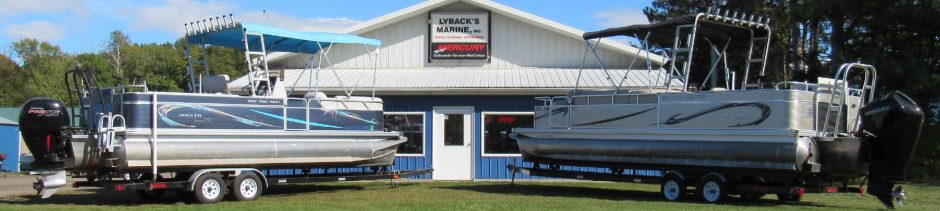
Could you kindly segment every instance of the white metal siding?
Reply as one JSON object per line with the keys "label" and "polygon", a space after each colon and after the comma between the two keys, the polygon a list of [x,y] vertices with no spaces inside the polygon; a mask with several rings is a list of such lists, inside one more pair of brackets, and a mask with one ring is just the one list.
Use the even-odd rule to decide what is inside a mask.
{"label": "white metal siding", "polygon": [[[396,23],[361,34],[363,36],[382,40],[383,44],[380,48],[377,68],[462,67],[506,68],[529,67],[554,68],[579,68],[584,50],[584,40],[561,34],[499,14],[491,13],[491,46],[492,50],[491,61],[435,61],[427,63],[427,35],[428,31],[427,14],[415,16]],[[371,68],[368,57],[361,46],[351,45],[336,45],[330,53],[330,58],[336,68]],[[625,53],[612,51],[601,47],[597,51],[608,68],[626,69],[632,57]],[[472,6],[465,3],[456,3],[438,9],[437,11],[466,11]],[[299,68],[303,67],[305,57],[295,57],[288,63],[290,68]],[[593,56],[589,55],[585,59],[585,68],[600,68]],[[636,65],[645,65],[645,62],[638,61]]]}

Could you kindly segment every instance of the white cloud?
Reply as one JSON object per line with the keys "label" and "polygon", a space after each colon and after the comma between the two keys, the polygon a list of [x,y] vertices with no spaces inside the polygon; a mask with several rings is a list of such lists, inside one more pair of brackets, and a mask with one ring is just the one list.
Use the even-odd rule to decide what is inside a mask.
{"label": "white cloud", "polygon": [[9,25],[3,29],[3,33],[12,38],[32,38],[45,41],[55,41],[61,39],[65,33],[64,27],[45,21],[34,21],[19,25],[13,24]]}
{"label": "white cloud", "polygon": [[342,17],[334,18],[327,17],[307,18],[291,16],[275,12],[267,12],[267,17],[262,11],[242,11],[238,5],[227,2],[214,1],[202,2],[187,0],[166,0],[156,5],[139,5],[134,9],[124,9],[123,13],[131,18],[126,19],[131,29],[138,30],[153,30],[167,32],[181,35],[185,33],[184,23],[231,14],[235,14],[236,21],[245,22],[250,22],[267,25],[272,25],[276,27],[300,31],[323,31],[338,32],[361,21]]}
{"label": "white cloud", "polygon": [[647,24],[648,20],[641,10],[637,9],[623,8],[613,8],[615,9],[601,11],[594,14],[594,17],[601,20],[600,25],[606,27],[619,27],[637,24]]}
{"label": "white cloud", "polygon": [[41,13],[45,14],[67,12],[73,12],[78,15],[83,17],[89,15],[89,9],[84,3],[79,0],[0,0],[0,17],[5,16],[15,16],[24,13]]}
{"label": "white cloud", "polygon": [[133,18],[127,19],[131,28],[138,30],[152,30],[163,31],[182,35],[185,31],[183,24],[198,20],[219,16],[231,13],[237,8],[237,5],[225,2],[212,1],[204,2],[200,2],[185,0],[165,0],[162,5],[140,6],[136,9],[128,10],[124,12]]}
{"label": "white cloud", "polygon": [[259,11],[249,11],[235,16],[237,20],[241,21],[250,22],[267,25],[272,25],[275,27],[299,31],[304,31],[308,32],[315,31],[336,32],[340,32],[344,29],[351,26],[362,22],[363,21],[343,17],[337,18],[325,18],[321,17],[311,18],[305,18],[290,16],[275,12],[267,12],[267,18],[264,13]]}

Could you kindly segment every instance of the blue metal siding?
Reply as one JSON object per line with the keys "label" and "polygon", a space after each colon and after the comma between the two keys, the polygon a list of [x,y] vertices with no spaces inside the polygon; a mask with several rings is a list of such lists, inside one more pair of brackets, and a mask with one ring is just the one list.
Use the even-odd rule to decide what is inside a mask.
{"label": "blue metal siding", "polygon": [[20,146],[18,126],[14,125],[10,125],[0,124],[0,153],[5,153],[8,155],[7,159],[3,161],[2,169],[6,171],[19,172],[19,165],[20,151],[19,153]]}
{"label": "blue metal siding", "polygon": [[[482,130],[479,126],[482,121],[481,112],[531,112],[538,103],[533,96],[388,96],[382,97],[385,104],[385,112],[413,112],[417,111],[425,113],[425,157],[397,157],[395,168],[400,170],[427,168],[431,168],[433,128],[431,124],[432,120],[433,106],[474,106],[473,121],[474,145],[473,149],[474,165],[474,179],[507,179],[512,176],[505,167],[507,163],[497,161],[501,159],[505,160],[513,158],[485,158],[481,157],[481,135]],[[426,175],[418,178],[429,179],[431,175]],[[521,158],[517,158],[521,163]]]}

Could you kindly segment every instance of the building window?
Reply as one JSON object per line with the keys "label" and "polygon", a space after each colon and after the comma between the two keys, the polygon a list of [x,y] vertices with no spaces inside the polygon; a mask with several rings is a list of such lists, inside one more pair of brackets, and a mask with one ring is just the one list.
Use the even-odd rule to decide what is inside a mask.
{"label": "building window", "polygon": [[517,142],[509,137],[513,128],[529,128],[533,127],[534,119],[534,114],[531,112],[483,112],[482,132],[483,152],[483,156],[519,156],[519,150]]}
{"label": "building window", "polygon": [[397,155],[406,156],[423,156],[424,152],[424,113],[416,112],[386,112],[384,116],[384,128],[389,131],[397,131],[402,133],[408,140],[400,145],[398,149]]}
{"label": "building window", "polygon": [[464,146],[464,127],[463,114],[446,114],[444,121],[444,146]]}

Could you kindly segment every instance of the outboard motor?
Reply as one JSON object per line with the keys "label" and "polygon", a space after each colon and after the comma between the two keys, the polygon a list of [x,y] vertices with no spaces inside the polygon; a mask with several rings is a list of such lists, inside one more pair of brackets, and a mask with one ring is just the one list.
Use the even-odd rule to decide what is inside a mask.
{"label": "outboard motor", "polygon": [[69,126],[69,115],[64,104],[58,100],[42,97],[29,99],[24,105],[19,115],[20,130],[28,148],[35,158],[35,160],[32,164],[32,168],[58,167],[62,167],[64,159],[69,156],[67,143],[63,142],[62,132],[65,127]]}
{"label": "outboard motor", "polygon": [[33,185],[45,199],[65,184],[65,159],[72,157],[71,147],[64,133],[66,127],[70,125],[70,117],[64,103],[58,100],[43,97],[29,99],[22,107],[19,118],[20,130],[26,144],[35,159],[30,165],[30,174],[38,176],[38,182]]}
{"label": "outboard motor", "polygon": [[896,190],[894,184],[905,180],[905,169],[918,139],[924,119],[924,114],[920,107],[911,98],[899,91],[894,91],[881,100],[870,103],[860,110],[862,124],[860,129],[863,144],[860,157],[867,158],[869,165],[869,187],[867,192],[875,196],[888,208],[894,208],[893,200],[897,199],[901,204],[905,193],[899,186]]}

